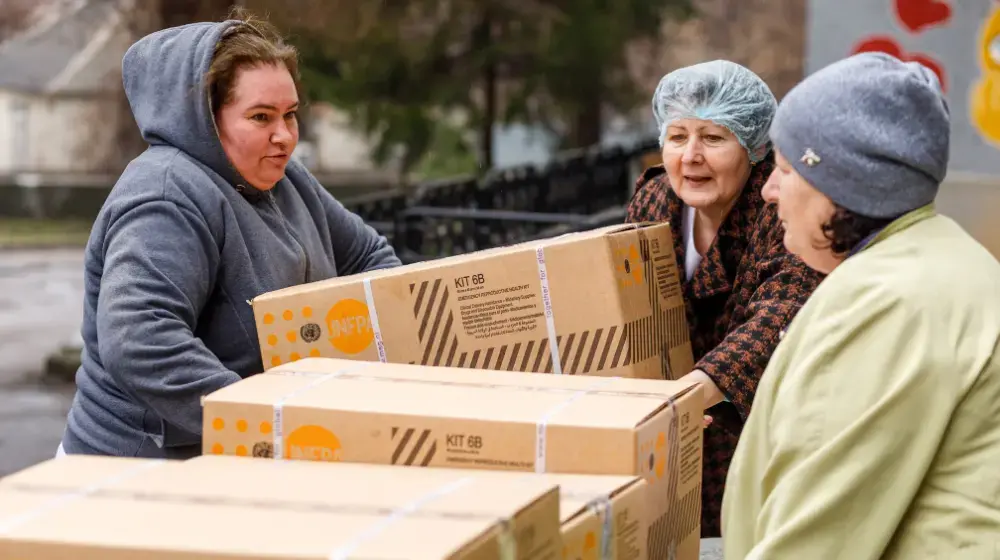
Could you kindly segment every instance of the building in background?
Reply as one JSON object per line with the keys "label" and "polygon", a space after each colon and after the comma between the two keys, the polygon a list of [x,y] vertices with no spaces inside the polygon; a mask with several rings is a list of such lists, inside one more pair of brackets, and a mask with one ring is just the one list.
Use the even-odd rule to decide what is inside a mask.
{"label": "building in background", "polygon": [[[840,0],[836,2],[813,0],[809,3],[805,71],[811,73],[839,59],[864,50],[887,52],[905,60],[921,62],[937,72],[945,88],[951,110],[952,126],[950,169],[954,173],[992,176],[1000,174],[1000,139],[995,132],[1000,122],[1000,87],[984,88],[980,84],[995,81],[1000,70],[1000,43],[997,39],[1000,28],[997,24],[1000,2],[992,0]],[[979,114],[974,114],[973,107],[981,107]],[[983,35],[992,24],[991,33]]]}
{"label": "building in background", "polygon": [[[37,5],[25,21],[27,27],[0,43],[0,183],[12,181],[21,184],[62,184],[110,181],[143,148],[122,91],[120,66],[124,53],[137,36],[133,1],[123,0],[36,0]],[[334,182],[345,180],[359,185],[369,183],[383,185],[393,180],[392,173],[376,169],[369,157],[367,140],[349,128],[343,114],[333,107],[318,102],[311,107],[308,137],[303,138],[297,155],[318,175]]]}
{"label": "building in background", "polygon": [[42,4],[32,26],[0,44],[0,175],[51,173],[99,173],[107,170],[114,154],[114,135],[118,128],[114,79],[119,75],[120,53],[127,44],[122,32],[122,21],[111,2],[77,3],[71,4]]}
{"label": "building in background", "polygon": [[861,51],[883,51],[906,60],[916,61],[926,65],[938,74],[944,86],[949,104],[952,123],[949,175],[938,196],[938,207],[967,228],[996,255],[1000,256],[1000,223],[995,221],[995,212],[1000,206],[1000,2],[991,0],[809,0],[806,30],[805,71],[811,73],[839,59]]}

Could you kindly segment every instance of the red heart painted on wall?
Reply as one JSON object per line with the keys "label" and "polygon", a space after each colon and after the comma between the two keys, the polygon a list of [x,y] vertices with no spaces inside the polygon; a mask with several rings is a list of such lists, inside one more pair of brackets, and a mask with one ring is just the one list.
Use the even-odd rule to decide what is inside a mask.
{"label": "red heart painted on wall", "polygon": [[854,47],[851,54],[856,54],[864,52],[881,52],[889,54],[903,61],[920,63],[935,72],[941,84],[942,90],[947,92],[946,72],[943,66],[928,55],[920,53],[906,53],[898,43],[890,37],[882,36],[874,36],[863,40]]}
{"label": "red heart painted on wall", "polygon": [[940,0],[894,0],[894,11],[904,27],[916,34],[926,28],[947,23],[951,19],[952,11],[950,5]]}

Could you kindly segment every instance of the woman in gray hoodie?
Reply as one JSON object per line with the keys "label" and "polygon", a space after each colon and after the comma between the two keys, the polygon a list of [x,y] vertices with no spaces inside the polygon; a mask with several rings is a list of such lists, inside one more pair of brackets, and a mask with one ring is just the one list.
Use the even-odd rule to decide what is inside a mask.
{"label": "woman in gray hoodie", "polygon": [[386,239],[335,200],[300,163],[290,158],[298,140],[297,55],[266,22],[243,18],[217,23],[198,23],[158,31],[139,40],[125,54],[122,67],[125,92],[148,149],[128,165],[97,216],[86,251],[82,365],[76,375],[77,390],[58,453],[183,458],[199,454],[202,419],[200,397],[263,370],[252,309],[247,302],[262,293],[303,283],[401,265]]}

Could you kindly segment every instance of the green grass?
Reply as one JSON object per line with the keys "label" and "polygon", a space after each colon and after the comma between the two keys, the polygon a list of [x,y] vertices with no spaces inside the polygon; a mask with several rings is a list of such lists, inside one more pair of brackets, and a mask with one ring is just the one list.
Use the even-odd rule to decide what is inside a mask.
{"label": "green grass", "polygon": [[92,223],[85,220],[44,220],[13,218],[0,218],[0,249],[84,247],[89,235]]}

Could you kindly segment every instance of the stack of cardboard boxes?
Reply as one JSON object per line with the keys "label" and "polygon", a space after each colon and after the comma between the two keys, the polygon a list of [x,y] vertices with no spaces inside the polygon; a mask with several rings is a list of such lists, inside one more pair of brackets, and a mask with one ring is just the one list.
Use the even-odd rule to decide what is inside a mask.
{"label": "stack of cardboard boxes", "polygon": [[0,481],[0,557],[126,558],[142,552],[161,558],[590,558],[695,560],[699,545],[702,426],[701,394],[694,385],[673,381],[693,366],[669,225],[611,227],[394,269],[314,283],[266,294],[253,301],[266,371],[204,397],[203,457],[181,463],[72,456],[51,461]]}

